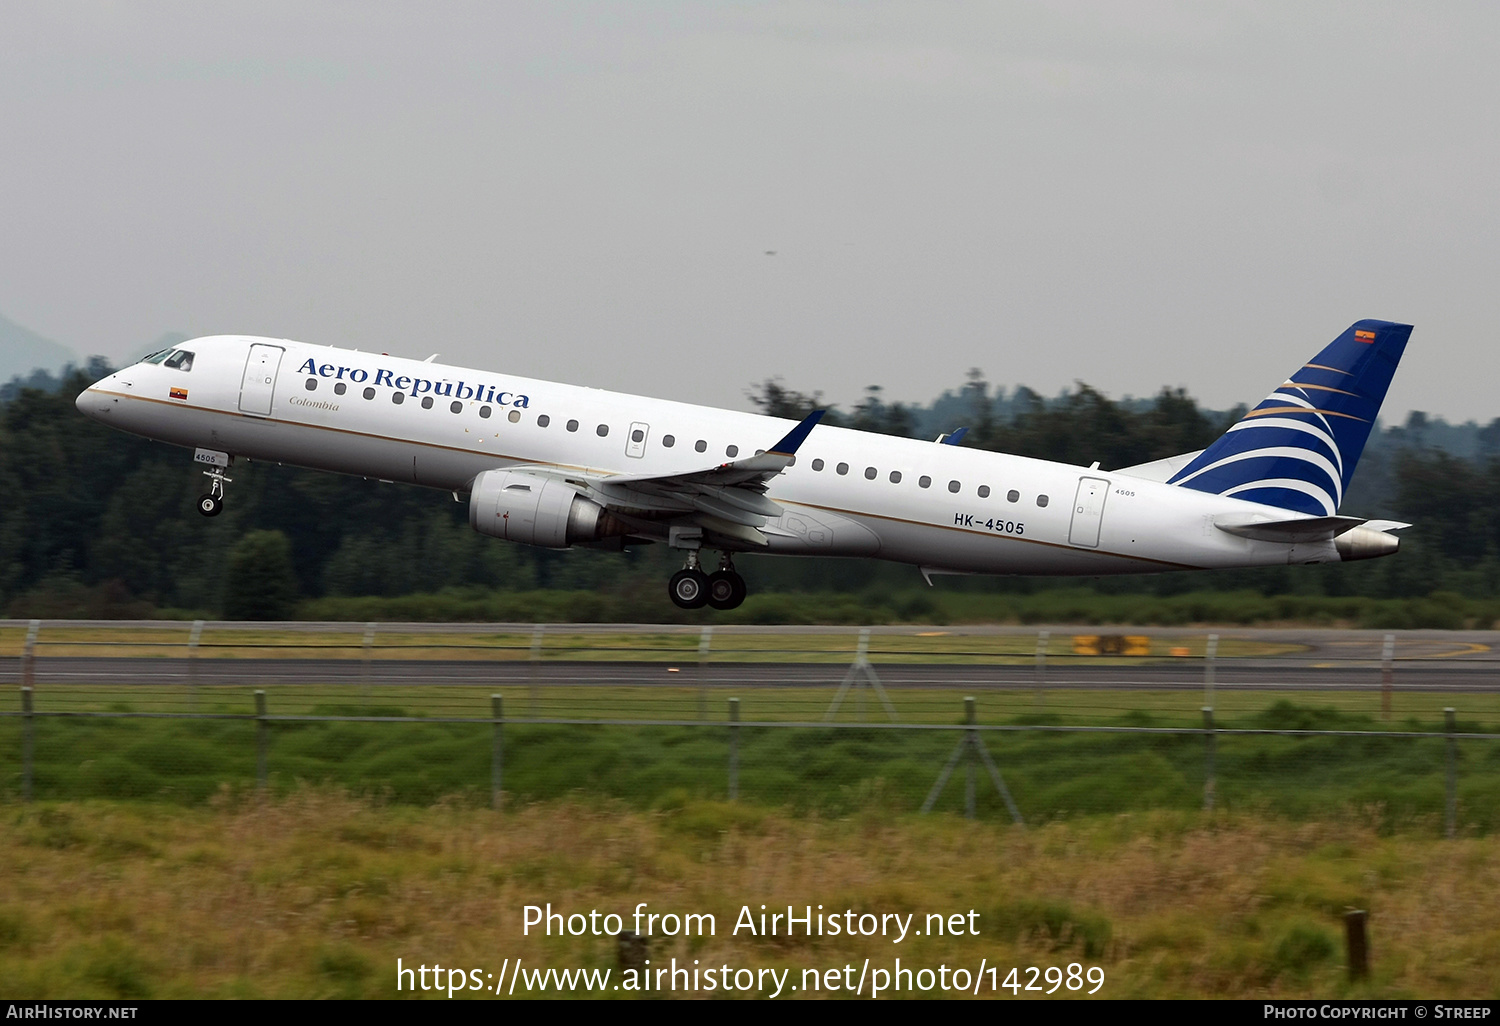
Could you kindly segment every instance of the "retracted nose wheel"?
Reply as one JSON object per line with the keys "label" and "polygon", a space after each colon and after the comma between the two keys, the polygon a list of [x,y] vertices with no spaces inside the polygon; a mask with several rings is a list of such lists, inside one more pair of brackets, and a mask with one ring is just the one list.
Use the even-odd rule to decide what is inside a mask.
{"label": "retracted nose wheel", "polygon": [[742,604],[746,596],[747,588],[743,578],[735,571],[721,569],[708,577],[707,584],[708,590],[707,601],[713,608],[726,610],[735,608]]}
{"label": "retracted nose wheel", "polygon": [[206,517],[212,517],[216,516],[221,512],[223,503],[221,498],[210,494],[204,494],[198,501],[198,509],[201,514]]}
{"label": "retracted nose wheel", "polygon": [[700,608],[709,601],[709,584],[707,576],[694,567],[680,571],[673,575],[669,582],[669,594],[674,604],[681,608],[687,609]]}

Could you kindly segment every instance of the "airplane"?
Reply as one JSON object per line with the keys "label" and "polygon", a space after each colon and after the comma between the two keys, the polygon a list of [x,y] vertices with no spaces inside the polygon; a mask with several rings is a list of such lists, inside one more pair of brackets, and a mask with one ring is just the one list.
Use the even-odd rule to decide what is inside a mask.
{"label": "airplane", "polygon": [[[77,409],[94,420],[152,439],[190,448],[210,483],[198,506],[205,517],[220,513],[235,460],[272,462],[440,489],[467,500],[472,528],[499,539],[551,548],[664,543],[683,553],[684,567],[669,579],[669,596],[678,607],[732,609],[748,590],[732,559],[739,553],[877,558],[917,566],[929,586],[938,574],[1098,575],[1348,561],[1395,554],[1402,523],[1339,515],[1340,505],[1412,328],[1376,319],[1354,323],[1204,450],[1108,471],[961,447],[962,429],[932,443],[819,424],[820,410],[800,422],[448,365],[288,340],[236,335],[202,337],[162,350],[93,384],[76,398]],[[705,573],[704,550],[720,552],[716,570]]]}

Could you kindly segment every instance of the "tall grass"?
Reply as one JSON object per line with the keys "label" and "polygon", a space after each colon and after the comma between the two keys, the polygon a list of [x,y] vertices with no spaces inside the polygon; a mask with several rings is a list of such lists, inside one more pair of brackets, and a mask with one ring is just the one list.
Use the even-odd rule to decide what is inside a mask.
{"label": "tall grass", "polygon": [[[1500,990],[1494,909],[1500,896],[1500,843],[1493,837],[1445,841],[1383,832],[1361,817],[1294,822],[1273,814],[1166,812],[1076,817],[1025,830],[991,822],[892,813],[878,790],[867,790],[846,817],[793,817],[755,804],[693,800],[649,812],[602,800],[551,800],[499,814],[449,801],[426,807],[384,805],[326,788],[299,788],[267,801],[220,796],[198,807],[98,800],[0,806],[0,992],[11,998],[394,997],[396,962],[497,972],[503,959],[523,958],[533,967],[617,969],[614,938],[522,935],[522,906],[551,902],[557,911],[630,913],[640,901],[655,911],[712,913],[718,924],[713,937],[652,939],[651,961],[792,970],[892,965],[897,956],[907,968],[1010,966],[1099,965],[1106,972],[1101,997],[1278,997],[1487,998]],[[742,904],[917,915],[975,912],[979,936],[761,938],[730,933]],[[1370,910],[1373,959],[1370,981],[1351,986],[1343,962],[1339,917],[1348,906]]]}

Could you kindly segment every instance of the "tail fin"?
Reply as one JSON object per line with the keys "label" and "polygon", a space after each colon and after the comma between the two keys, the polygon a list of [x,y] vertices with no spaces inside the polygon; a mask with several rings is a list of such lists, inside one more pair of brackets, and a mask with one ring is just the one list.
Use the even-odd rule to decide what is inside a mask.
{"label": "tail fin", "polygon": [[1354,324],[1192,461],[1169,479],[1169,483],[1318,516],[1334,515],[1347,488],[1413,326],[1364,319]]}

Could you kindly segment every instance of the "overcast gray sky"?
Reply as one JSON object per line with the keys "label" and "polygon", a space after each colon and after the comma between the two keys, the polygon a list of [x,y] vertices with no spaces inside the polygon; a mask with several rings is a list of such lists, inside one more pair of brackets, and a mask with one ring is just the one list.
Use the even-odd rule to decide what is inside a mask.
{"label": "overcast gray sky", "polygon": [[1359,317],[1414,322],[1416,330],[1384,412],[1389,421],[1416,407],[1454,419],[1494,417],[1500,123],[1500,5],[1407,3],[706,3],[28,3],[6,0],[0,21],[0,313],[75,349],[118,357],[165,331],[259,333],[444,360],[742,409],[746,386],[773,374],[848,406],[871,383],[894,398],[926,402],[978,365],[994,383],[1026,383],[1048,394],[1080,378],[1116,397],[1181,384],[1213,407],[1254,400]]}

